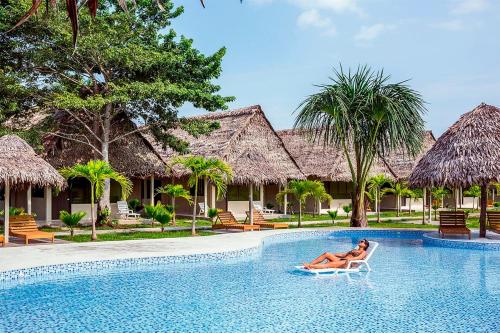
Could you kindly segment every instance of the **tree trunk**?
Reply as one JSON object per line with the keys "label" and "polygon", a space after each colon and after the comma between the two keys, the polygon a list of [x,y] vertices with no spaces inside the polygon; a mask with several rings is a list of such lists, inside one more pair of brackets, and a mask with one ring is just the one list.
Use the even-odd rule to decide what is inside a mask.
{"label": "tree trunk", "polygon": [[381,203],[380,196],[380,188],[377,188],[376,198],[377,202],[377,223],[380,223],[380,207]]}
{"label": "tree trunk", "polygon": [[364,202],[364,189],[361,185],[357,185],[355,189],[355,193],[353,193],[352,202],[352,210],[350,222],[350,227],[367,227],[368,225],[365,207]]}
{"label": "tree trunk", "polygon": [[302,212],[302,203],[299,203],[299,211],[298,224],[298,228],[301,228]]}
{"label": "tree trunk", "polygon": [[400,215],[400,206],[401,202],[400,197],[399,195],[396,195],[396,202],[397,208],[396,206],[397,210],[397,217],[401,216]]}
{"label": "tree trunk", "polygon": [[411,217],[411,213],[412,209],[411,210],[412,203],[412,199],[410,196],[409,201],[409,214]]}
{"label": "tree trunk", "polygon": [[175,196],[172,196],[172,199],[171,199],[173,211],[172,224],[174,226],[176,226],[176,215],[175,200]]}
{"label": "tree trunk", "polygon": [[92,227],[92,231],[91,240],[97,240],[96,228],[95,213],[95,200],[94,196],[95,192],[95,184],[91,184],[91,213]]}
{"label": "tree trunk", "polygon": [[70,230],[70,235],[72,239],[74,235],[74,230],[72,227]]}
{"label": "tree trunk", "polygon": [[481,187],[480,206],[481,204],[480,217],[479,221],[480,223],[480,237],[486,237],[486,220],[487,200],[487,194],[488,184],[482,184]]}
{"label": "tree trunk", "polygon": [[196,215],[197,199],[198,193],[197,195],[198,185],[198,177],[195,182],[195,191],[193,207],[192,226],[192,236],[195,236],[196,234]]}
{"label": "tree trunk", "polygon": [[[103,131],[101,148],[102,160],[109,163],[109,146],[111,126],[111,118],[112,104],[106,104],[105,108],[103,120]],[[104,187],[103,194],[100,200],[100,206],[102,210],[106,207],[110,208],[110,179],[105,179],[104,183]]]}

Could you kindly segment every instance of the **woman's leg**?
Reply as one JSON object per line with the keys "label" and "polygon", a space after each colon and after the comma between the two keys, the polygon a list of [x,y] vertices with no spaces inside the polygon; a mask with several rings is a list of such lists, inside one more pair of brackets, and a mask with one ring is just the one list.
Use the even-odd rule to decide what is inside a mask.
{"label": "woman's leg", "polygon": [[331,262],[339,261],[340,259],[333,254],[331,253],[326,252],[324,253],[315,259],[310,263],[311,265],[318,264],[324,261],[325,260],[327,260]]}
{"label": "woman's leg", "polygon": [[322,264],[312,264],[307,266],[308,269],[315,269],[334,268],[345,268],[347,265],[347,261],[345,260],[342,260],[338,261],[332,261]]}

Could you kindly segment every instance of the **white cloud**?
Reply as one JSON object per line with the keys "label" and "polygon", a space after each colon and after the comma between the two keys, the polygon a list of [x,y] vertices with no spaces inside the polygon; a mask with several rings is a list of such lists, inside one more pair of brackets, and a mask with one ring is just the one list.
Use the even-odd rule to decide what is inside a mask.
{"label": "white cloud", "polygon": [[380,36],[383,33],[392,30],[396,29],[395,25],[388,25],[380,23],[369,26],[362,26],[358,33],[356,34],[354,38],[358,41],[360,41],[364,42],[373,40]]}
{"label": "white cloud", "polygon": [[332,36],[336,34],[336,30],[332,23],[331,19],[327,17],[322,16],[316,9],[311,9],[303,12],[298,16],[297,21],[297,25],[301,28],[305,29],[311,27],[321,29],[324,34]]}
{"label": "white cloud", "polygon": [[349,12],[355,12],[362,15],[362,11],[358,5],[356,0],[290,0],[291,2],[300,7],[306,9],[329,10],[338,13]]}
{"label": "white cloud", "polygon": [[488,0],[460,0],[453,9],[451,13],[459,15],[466,14],[467,14],[475,12],[480,12],[486,10],[489,5],[489,4]]}
{"label": "white cloud", "polygon": [[465,25],[463,21],[461,20],[455,19],[457,20],[452,20],[440,22],[432,25],[434,27],[445,30],[452,31],[460,31],[465,29]]}

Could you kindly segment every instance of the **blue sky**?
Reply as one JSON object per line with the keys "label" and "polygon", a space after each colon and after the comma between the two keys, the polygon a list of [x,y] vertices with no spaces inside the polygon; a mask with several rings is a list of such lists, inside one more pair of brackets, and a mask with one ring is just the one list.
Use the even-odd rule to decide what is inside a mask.
{"label": "blue sky", "polygon": [[[333,67],[356,67],[365,63],[375,69],[384,69],[396,81],[411,79],[409,84],[421,93],[427,103],[428,113],[424,116],[428,126],[438,136],[462,114],[469,111],[482,102],[500,106],[500,0],[255,0],[244,0],[242,5],[238,0],[206,0],[206,9],[202,8],[197,0],[174,0],[175,5],[184,5],[185,13],[173,22],[173,27],[178,33],[194,39],[196,47],[208,54],[223,46],[228,49],[223,64],[223,72],[218,82],[222,87],[222,93],[237,97],[231,108],[260,104],[276,129],[292,128],[294,117],[292,113],[303,99],[316,91],[314,84],[327,83]],[[202,112],[186,105],[180,115],[198,114]]]}

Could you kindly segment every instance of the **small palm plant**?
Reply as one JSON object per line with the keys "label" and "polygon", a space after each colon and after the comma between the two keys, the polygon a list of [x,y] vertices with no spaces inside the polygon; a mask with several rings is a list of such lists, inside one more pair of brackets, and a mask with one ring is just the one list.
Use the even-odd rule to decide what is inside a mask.
{"label": "small palm plant", "polygon": [[317,205],[318,210],[318,214],[321,214],[319,203],[327,200],[331,200],[332,198],[330,194],[328,194],[324,186],[324,183],[320,181],[312,181],[314,182],[312,185],[311,192],[311,196],[315,201],[315,205]]}
{"label": "small palm plant", "polygon": [[164,206],[163,208],[156,212],[155,219],[160,223],[161,227],[161,232],[164,232],[165,227],[172,219],[172,213],[170,213]]}
{"label": "small palm plant", "polygon": [[142,204],[141,203],[139,199],[133,198],[135,199],[131,199],[128,203],[128,207],[134,212],[137,212],[138,207]]}
{"label": "small palm plant", "polygon": [[74,229],[80,222],[86,214],[85,212],[81,211],[76,212],[74,213],[70,213],[64,210],[61,210],[60,213],[59,218],[70,230],[70,235],[72,239],[74,235]]}
{"label": "small palm plant", "polygon": [[66,179],[81,178],[87,179],[90,183],[91,187],[91,211],[92,231],[91,240],[97,240],[95,213],[95,202],[103,195],[105,180],[110,179],[115,180],[121,187],[121,193],[122,199],[126,199],[132,190],[132,183],[128,178],[114,170],[107,162],[100,160],[92,160],[85,164],[78,163],[71,167],[66,167],[61,169],[60,172]]}
{"label": "small palm plant", "polygon": [[391,193],[395,195],[396,197],[396,203],[397,215],[399,218],[401,211],[401,198],[405,196],[408,192],[409,190],[407,184],[403,182],[397,182],[393,184],[391,188],[387,188],[383,190],[386,193]]}
{"label": "small palm plant", "polygon": [[288,187],[281,191],[275,196],[278,202],[284,202],[284,196],[289,194],[293,196],[298,203],[299,207],[298,227],[301,228],[302,216],[302,210],[307,198],[311,196],[316,188],[319,186],[318,181],[306,180],[292,180],[288,185]]}
{"label": "small palm plant", "polygon": [[172,206],[174,210],[173,214],[172,225],[176,226],[175,204],[176,197],[177,198],[182,198],[188,201],[189,204],[193,203],[192,202],[192,198],[188,190],[187,190],[180,184],[168,184],[167,186],[161,187],[157,189],[157,193],[161,194],[165,194],[171,197],[171,206]]}
{"label": "small palm plant", "polygon": [[192,218],[192,236],[196,235],[196,214],[199,182],[200,178],[204,178],[209,181],[215,186],[218,198],[225,193],[227,188],[227,184],[231,181],[233,173],[231,167],[222,160],[214,158],[207,158],[200,156],[180,156],[173,159],[172,164],[171,162],[172,167],[179,165],[190,171],[188,182],[189,186],[194,187],[193,213]]}
{"label": "small palm plant", "polygon": [[337,218],[338,212],[337,210],[328,210],[327,213],[331,219],[332,220],[332,224],[335,224],[335,219]]}
{"label": "small palm plant", "polygon": [[435,213],[435,219],[437,218],[436,213],[437,215],[437,210],[443,205],[444,197],[444,196],[449,194],[450,192],[446,188],[442,187],[439,187],[431,189],[431,195],[433,199],[432,204],[433,206],[437,204],[437,208],[431,207],[434,209]]}
{"label": "small palm plant", "polygon": [[213,223],[215,219],[216,218],[218,213],[218,209],[216,208],[209,208],[207,212],[208,217],[210,218]]}
{"label": "small palm plant", "polygon": [[349,214],[352,210],[352,205],[350,202],[350,204],[342,206],[343,211],[345,212],[348,217],[349,215]]}

